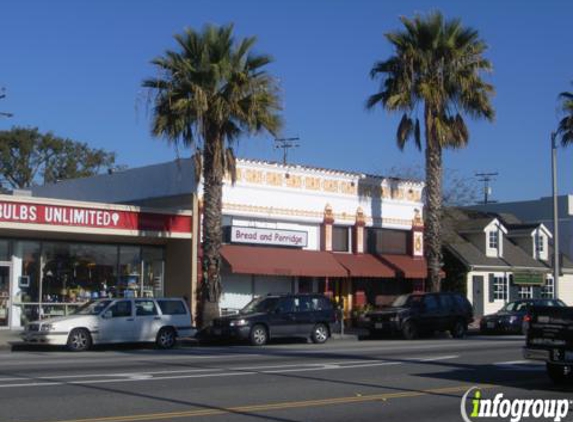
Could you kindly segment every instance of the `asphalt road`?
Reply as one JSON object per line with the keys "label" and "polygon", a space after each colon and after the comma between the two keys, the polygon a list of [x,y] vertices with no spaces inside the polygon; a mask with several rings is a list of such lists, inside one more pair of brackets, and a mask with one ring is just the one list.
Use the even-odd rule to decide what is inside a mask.
{"label": "asphalt road", "polygon": [[[522,360],[520,349],[524,340],[519,337],[476,337],[459,340],[448,339],[352,341],[333,341],[321,346],[297,343],[272,345],[261,348],[246,346],[181,348],[170,351],[160,351],[149,348],[110,348],[77,354],[56,350],[36,350],[0,353],[0,422],[15,421],[117,422],[138,421],[276,421],[280,422],[309,421],[461,421],[460,406],[462,396],[471,386],[480,386],[484,398],[500,393],[509,398],[573,398],[571,392],[556,390],[546,377],[543,365]],[[565,421],[573,420],[572,407]]]}

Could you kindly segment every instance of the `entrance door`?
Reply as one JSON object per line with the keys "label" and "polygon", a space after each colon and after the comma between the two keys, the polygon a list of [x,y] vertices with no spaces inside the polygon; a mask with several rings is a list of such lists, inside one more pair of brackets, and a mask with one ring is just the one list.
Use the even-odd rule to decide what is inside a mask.
{"label": "entrance door", "polygon": [[472,280],[473,288],[473,308],[474,316],[479,317],[483,316],[484,312],[484,295],[483,291],[484,277],[482,276],[473,276]]}
{"label": "entrance door", "polygon": [[0,328],[8,326],[9,322],[9,309],[10,287],[10,266],[2,265],[4,266],[0,266]]}

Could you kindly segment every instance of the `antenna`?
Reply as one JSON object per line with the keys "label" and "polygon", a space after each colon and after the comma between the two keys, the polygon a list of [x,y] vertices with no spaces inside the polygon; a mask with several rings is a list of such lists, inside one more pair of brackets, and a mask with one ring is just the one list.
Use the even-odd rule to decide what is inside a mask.
{"label": "antenna", "polygon": [[283,165],[287,165],[287,160],[288,150],[291,149],[300,147],[300,145],[295,141],[299,141],[299,137],[293,137],[289,138],[277,138],[274,140],[275,144],[275,149],[283,149]]}
{"label": "antenna", "polygon": [[475,176],[478,177],[478,181],[483,182],[484,184],[483,193],[484,191],[484,199],[483,204],[485,205],[491,202],[496,202],[494,201],[488,201],[489,197],[490,194],[491,196],[492,190],[489,184],[490,181],[495,181],[495,177],[493,176],[498,176],[498,172],[491,172],[489,173],[475,173]]}

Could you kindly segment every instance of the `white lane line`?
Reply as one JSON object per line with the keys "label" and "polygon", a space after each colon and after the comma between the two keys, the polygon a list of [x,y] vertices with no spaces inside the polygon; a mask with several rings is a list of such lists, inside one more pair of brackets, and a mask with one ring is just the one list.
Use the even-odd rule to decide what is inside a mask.
{"label": "white lane line", "polygon": [[538,371],[545,371],[545,366],[541,363],[536,361],[526,360],[516,360],[512,361],[499,362],[492,364],[500,369],[511,370],[515,370]]}
{"label": "white lane line", "polygon": [[[87,385],[107,383],[142,382],[149,381],[200,378],[245,376],[265,374],[274,374],[317,371],[337,370],[409,364],[427,362],[427,358],[416,358],[414,359],[405,359],[401,361],[373,361],[369,362],[359,361],[346,361],[318,364],[296,365],[265,366],[228,369],[228,372],[221,372],[225,369],[214,368],[211,372],[200,374],[189,371],[157,371],[159,375],[163,374],[168,376],[154,376],[152,372],[141,372],[122,374],[111,374],[83,375],[84,378],[91,376],[103,377],[105,379],[98,379],[74,381],[53,381],[54,379],[77,378],[81,375],[37,378],[32,382],[11,383],[0,385],[0,388],[33,387],[41,387],[65,385]],[[434,360],[454,359],[459,355],[433,357]],[[17,378],[12,381],[22,381],[22,378]],[[122,378],[110,378],[113,376]],[[166,375],[172,373],[175,375]]]}

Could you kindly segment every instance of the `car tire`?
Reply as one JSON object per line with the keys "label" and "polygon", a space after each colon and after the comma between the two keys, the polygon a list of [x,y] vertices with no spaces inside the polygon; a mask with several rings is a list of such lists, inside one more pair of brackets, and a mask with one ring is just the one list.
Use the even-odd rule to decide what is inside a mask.
{"label": "car tire", "polygon": [[262,324],[258,324],[253,326],[250,332],[250,336],[249,337],[251,345],[256,346],[262,346],[266,344],[268,340],[268,332],[265,326],[261,325]]}
{"label": "car tire", "polygon": [[80,352],[85,351],[90,349],[92,345],[92,339],[90,334],[88,330],[84,328],[76,328],[71,331],[68,337],[67,343],[67,347],[69,351],[76,352]]}
{"label": "car tire", "polygon": [[159,330],[156,339],[156,346],[161,349],[170,349],[174,347],[176,343],[176,334],[175,330],[171,327],[164,327]]}
{"label": "car tire", "polygon": [[401,331],[403,336],[406,340],[412,340],[417,338],[418,336],[418,330],[415,324],[411,321],[408,321],[404,323]]}
{"label": "car tire", "polygon": [[311,338],[312,342],[316,344],[320,344],[325,343],[328,339],[329,335],[329,331],[326,325],[321,323],[315,325],[313,329],[311,334]]}
{"label": "car tire", "polygon": [[565,372],[567,367],[563,365],[559,365],[551,363],[546,363],[546,370],[549,377],[555,385],[560,385],[573,384],[573,368],[569,367],[569,372]]}
{"label": "car tire", "polygon": [[467,326],[462,319],[458,319],[454,324],[453,328],[450,331],[451,336],[454,338],[459,339],[464,337],[467,331]]}

